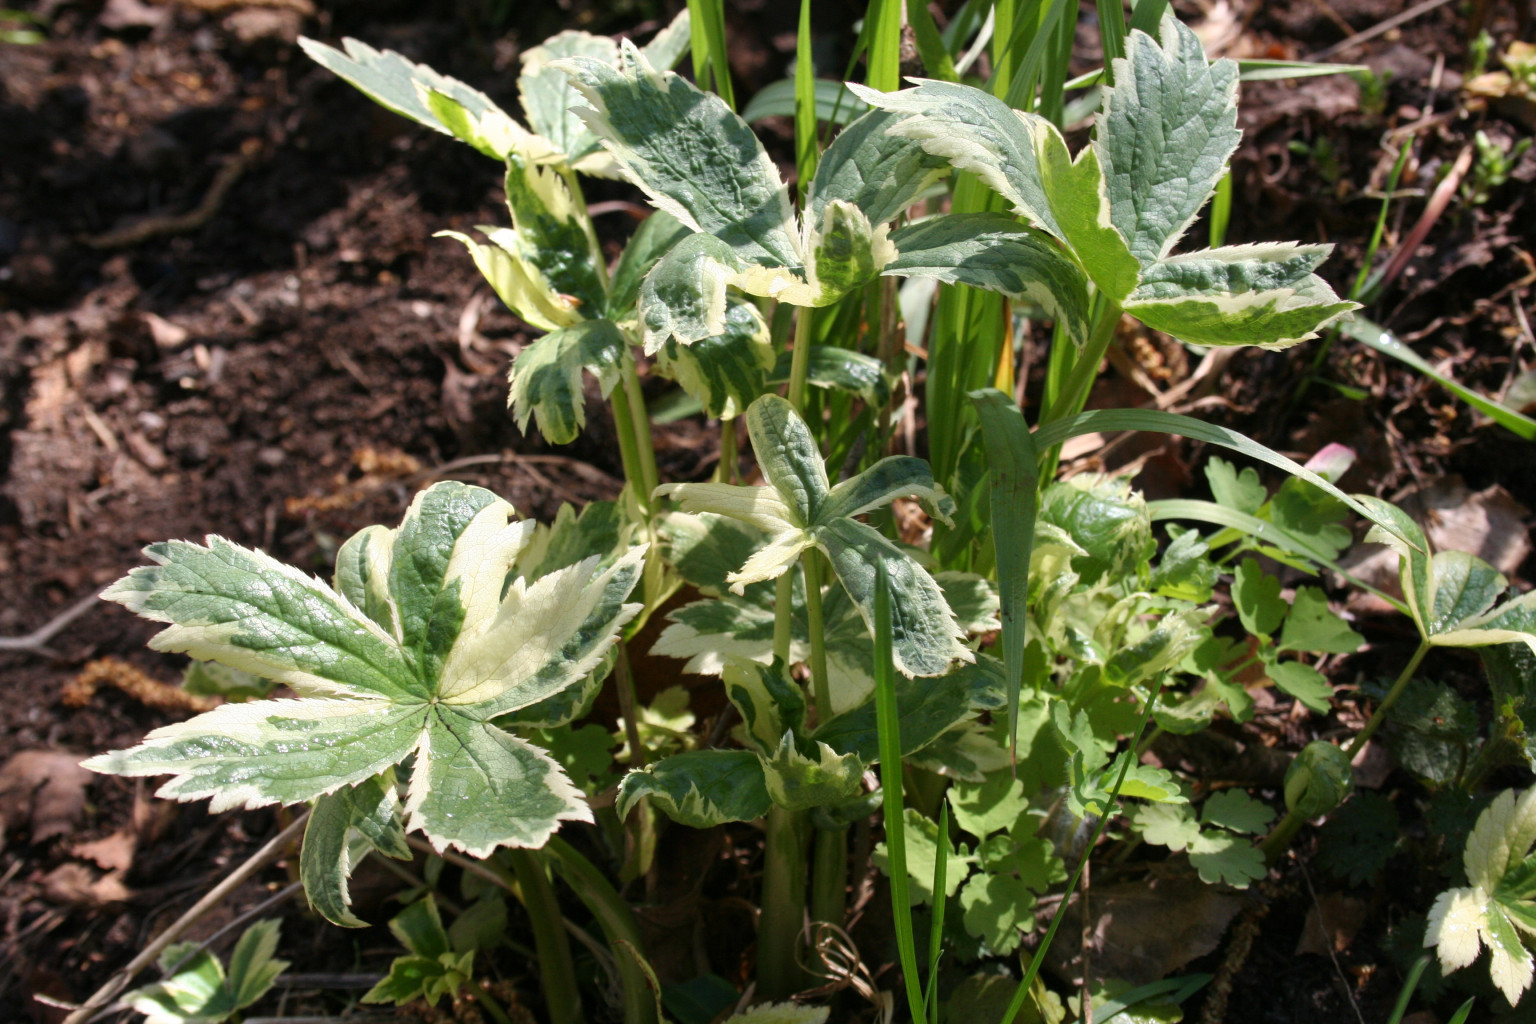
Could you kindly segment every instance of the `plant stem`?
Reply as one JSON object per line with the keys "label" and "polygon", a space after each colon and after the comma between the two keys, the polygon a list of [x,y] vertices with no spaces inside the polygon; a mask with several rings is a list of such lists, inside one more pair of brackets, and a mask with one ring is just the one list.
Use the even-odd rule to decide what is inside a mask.
{"label": "plant stem", "polygon": [[1360,732],[1345,750],[1346,755],[1352,760],[1369,740],[1384,720],[1385,715],[1399,698],[1431,647],[1427,641],[1421,641],[1420,645],[1391,688]]}
{"label": "plant stem", "polygon": [[625,478],[630,485],[638,505],[649,516],[651,505],[651,492],[646,488],[635,430],[635,424],[627,390],[622,384],[614,387],[609,395]]}
{"label": "plant stem", "polygon": [[717,482],[733,484],[738,483],[738,469],[739,461],[736,420],[721,420],[720,456],[716,474]]}
{"label": "plant stem", "polygon": [[799,989],[802,973],[796,958],[796,950],[803,926],[806,900],[805,845],[804,816],[774,804],[768,813],[761,909],[758,927],[757,996],[763,1000],[782,1001]]}
{"label": "plant stem", "polygon": [[1042,424],[1062,419],[1082,411],[1101,364],[1113,339],[1121,317],[1121,307],[1114,303],[1106,303],[1095,322],[1089,341],[1073,364],[1071,372],[1060,393],[1041,419]]}
{"label": "plant stem", "polygon": [[816,828],[812,872],[811,909],[810,915],[812,920],[831,924],[842,928],[846,914],[847,863],[847,828],[824,829]]}
{"label": "plant stem", "polygon": [[551,1024],[580,1024],[584,1019],[569,940],[564,930],[559,904],[541,858],[529,850],[512,848],[507,851],[508,859],[517,879],[522,901],[532,925],[539,964],[541,984]]}
{"label": "plant stem", "polygon": [[622,372],[622,385],[626,395],[632,420],[642,482],[646,495],[645,508],[652,509],[651,494],[659,484],[659,478],[647,409],[635,365],[632,360],[626,362]]}
{"label": "plant stem", "polygon": [[[644,948],[637,922],[631,910],[600,871],[593,864],[560,837],[551,837],[545,848],[554,859],[565,881],[597,919],[609,944],[617,949],[619,942],[628,943],[637,955]],[[625,1024],[657,1024],[655,999],[645,972],[634,958],[618,950],[615,957],[622,981]]]}
{"label": "plant stem", "polygon": [[[1344,753],[1351,762],[1372,736],[1384,720],[1387,712],[1399,698],[1430,648],[1430,643],[1422,640],[1418,648],[1363,728],[1345,749]],[[1259,846],[1265,857],[1266,864],[1273,864],[1289,846],[1305,820],[1293,810],[1288,810],[1286,815]]]}
{"label": "plant stem", "polygon": [[796,322],[787,398],[797,411],[801,411],[804,406],[807,382],[809,353],[812,335],[813,315],[811,307],[798,307],[796,314]]}

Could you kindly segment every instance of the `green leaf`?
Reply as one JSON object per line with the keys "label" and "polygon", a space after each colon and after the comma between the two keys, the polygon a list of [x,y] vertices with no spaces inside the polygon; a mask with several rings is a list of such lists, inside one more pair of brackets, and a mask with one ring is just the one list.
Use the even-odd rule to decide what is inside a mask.
{"label": "green leaf", "polygon": [[[831,346],[811,345],[807,360],[807,383],[820,388],[843,390],[857,395],[868,405],[882,407],[889,404],[891,393],[884,366],[877,358],[847,349]],[[793,353],[785,350],[778,358],[769,381],[770,386],[784,384],[789,380]]]}
{"label": "green leaf", "polygon": [[577,112],[652,203],[693,229],[719,237],[745,261],[792,268],[802,263],[786,186],[752,130],[718,96],[704,93],[674,73],[655,69],[631,43],[622,42],[618,69],[591,57],[575,56],[552,63],[570,74],[577,90],[591,107]]}
{"label": "green leaf", "polygon": [[1326,714],[1330,709],[1334,691],[1325,678],[1317,669],[1297,661],[1277,661],[1265,663],[1267,674],[1279,689],[1295,698],[1309,709],[1320,714]]}
{"label": "green leaf", "polygon": [[[1042,495],[1038,516],[1041,523],[1061,528],[1083,553],[1072,559],[1072,566],[1087,584],[1095,583],[1107,575],[1113,579],[1135,571],[1155,547],[1151,529],[1151,522],[1143,496],[1131,490],[1127,481],[1081,473],[1069,480],[1049,484]],[[1035,438],[1036,450],[1041,450],[1038,432]]]}
{"label": "green leaf", "polygon": [[1268,493],[1253,467],[1245,467],[1240,474],[1231,463],[1217,456],[1212,456],[1207,463],[1205,471],[1215,501],[1223,506],[1248,514],[1256,514],[1268,499]]}
{"label": "green leaf", "polygon": [[890,241],[888,227],[883,224],[874,224],[858,206],[842,200],[831,200],[821,208],[819,219],[806,221],[806,293],[770,287],[766,292],[747,284],[748,289],[762,294],[777,295],[783,300],[799,305],[827,306],[876,277],[897,257],[897,251]]}
{"label": "green leaf", "polygon": [[625,816],[642,797],[676,821],[692,828],[707,828],[729,821],[751,821],[766,816],[771,805],[761,762],[755,752],[743,750],[700,750],[673,755],[627,774],[620,785],[616,806],[621,816]]}
{"label": "green leaf", "polygon": [[232,702],[261,699],[269,695],[273,688],[273,683],[256,675],[209,662],[192,660],[188,664],[183,676],[182,689],[187,693],[200,696],[216,696]]}
{"label": "green leaf", "polygon": [[1347,812],[1330,817],[1319,832],[1318,865],[1325,871],[1340,880],[1356,886],[1374,884],[1387,863],[1397,851],[1402,833],[1397,812],[1391,800],[1377,792],[1361,791],[1350,797]]}
{"label": "green leaf", "polygon": [[511,409],[520,429],[526,434],[529,418],[536,415],[539,432],[550,444],[572,443],[584,429],[586,418],[582,371],[587,370],[598,380],[600,391],[605,398],[619,381],[628,352],[628,340],[611,320],[593,320],[551,332],[531,342],[515,357],[509,375]]}
{"label": "green leaf", "polygon": [[747,424],[754,452],[764,476],[792,515],[790,522],[808,528],[819,520],[830,490],[828,475],[815,439],[806,423],[788,401],[778,395],[764,395],[747,411]]}
{"label": "green leaf", "polygon": [[406,827],[423,831],[439,851],[453,846],[480,857],[499,845],[541,846],[562,820],[590,820],[590,811],[562,771],[545,753],[489,724],[495,717],[529,707],[581,683],[603,662],[624,623],[639,610],[625,601],[639,579],[645,548],[634,548],[603,570],[594,556],[534,581],[505,579],[535,524],[511,521],[512,507],[483,489],[443,482],[417,496],[384,557],[384,533],[370,532],[367,580],[352,569],[340,576],[348,590],[386,580],[389,632],[336,591],[260,555],[212,537],[208,548],[178,542],[149,549],[160,566],[134,570],[107,595],[172,626],[155,639],[163,648],[186,650],[290,683],[303,697],[232,705],[154,732],[138,747],[93,758],[92,769],[127,775],[173,774],[159,794],[184,799],[212,796],[214,809],[309,801],[365,781],[411,758]]}
{"label": "green leaf", "polygon": [[[905,758],[923,750],[947,734],[959,724],[974,719],[978,711],[999,709],[1002,705],[1002,670],[997,660],[981,654],[974,664],[963,664],[944,676],[920,681],[899,676],[894,685],[902,752]],[[865,702],[832,718],[817,728],[811,738],[828,745],[838,752],[857,754],[865,763],[875,763],[880,757],[875,705]]]}
{"label": "green leaf", "polygon": [[674,338],[668,340],[657,352],[657,369],[678,382],[688,394],[698,400],[709,418],[734,419],[768,389],[767,372],[774,366],[775,358],[767,325],[753,304],[745,302],[732,302],[728,304],[722,333],[683,345]]}
{"label": "green leaf", "polygon": [[821,157],[806,200],[806,220],[819,224],[829,203],[840,201],[853,204],[863,212],[871,224],[880,225],[892,221],[950,170],[946,160],[928,153],[910,139],[887,133],[901,116],[884,111],[871,111],[845,127]]}
{"label": "green leaf", "polygon": [[1301,587],[1297,591],[1280,636],[1278,651],[1304,651],[1322,653],[1352,653],[1364,643],[1364,637],[1350,628],[1344,620],[1329,609],[1328,600],[1322,590],[1312,587]]}
{"label": "green leaf", "polygon": [[366,923],[351,914],[347,879],[358,860],[372,849],[401,860],[412,857],[401,822],[401,810],[395,787],[393,770],[317,799],[306,827],[300,861],[300,875],[312,908],[333,923],[345,927],[366,927]]}
{"label": "green leaf", "polygon": [[[946,859],[945,897],[953,896],[963,881],[974,858],[964,843],[958,849],[945,837],[939,835],[936,823],[910,807],[904,811],[906,862],[911,905],[932,903],[936,861],[941,852]],[[875,864],[884,872],[889,873],[889,862],[886,843],[877,844],[873,856]]]}
{"label": "green leaf", "polygon": [[1114,85],[1106,89],[1095,144],[1106,179],[1111,221],[1125,239],[1131,252],[1146,266],[1168,254],[1214,190],[1240,137],[1236,124],[1238,67],[1226,58],[1209,65],[1200,41],[1188,27],[1169,17],[1162,24],[1158,41],[1138,30],[1127,37],[1127,57],[1113,62]]}
{"label": "green leaf", "polygon": [[1445,551],[1434,554],[1430,564],[1430,586],[1433,597],[1426,623],[1430,635],[1449,633],[1465,626],[1488,611],[1508,585],[1507,579],[1490,565],[1473,555],[1458,551]]}
{"label": "green leaf", "polygon": [[258,921],[243,933],[231,953],[228,977],[216,956],[192,943],[172,944],[159,958],[162,971],[177,970],[162,982],[124,993],[121,1002],[146,1016],[146,1024],[218,1024],[258,1001],[269,991],[278,976],[291,965],[286,961],[274,959],[280,932],[280,922],[276,920]]}
{"label": "green leaf", "polygon": [[[814,84],[814,99],[815,117],[819,123],[847,124],[869,111],[869,105],[854,95],[844,83],[827,79],[815,79]],[[796,109],[796,83],[793,77],[770,82],[755,93],[742,112],[743,120],[753,123],[769,117],[794,117]]]}
{"label": "green leaf", "polygon": [[712,235],[697,233],[685,237],[656,262],[641,284],[639,292],[639,314],[646,354],[653,355],[671,338],[685,345],[722,334],[726,330],[727,284],[735,280],[743,265],[728,244]]}
{"label": "green leaf", "polygon": [[1349,758],[1342,749],[1326,741],[1316,740],[1304,747],[1287,770],[1284,786],[1285,801],[1288,809],[1303,819],[1311,819],[1331,812],[1347,798],[1353,787],[1352,767]]}
{"label": "green leaf", "polygon": [[1288,608],[1280,595],[1281,585],[1279,579],[1263,572],[1256,558],[1244,558],[1235,570],[1232,597],[1243,626],[1251,634],[1269,636],[1279,628]]}
{"label": "green leaf", "polygon": [[963,924],[969,934],[984,941],[991,952],[1006,956],[1018,947],[1023,933],[1032,931],[1035,926],[1036,895],[1019,878],[1004,874],[979,873],[972,876],[960,891],[959,898],[963,913]]}
{"label": "green leaf", "polygon": [[1060,248],[1039,232],[1019,225],[1011,216],[995,213],[962,213],[929,219],[894,231],[890,237],[899,254],[885,267],[884,274],[933,278],[950,283],[961,283],[1033,301],[1059,322],[1077,343],[1085,341],[1089,331],[1087,280],[1083,272]]}
{"label": "green leaf", "polygon": [[251,1006],[270,989],[278,976],[291,965],[288,961],[274,960],[282,923],[275,919],[255,922],[242,934],[231,953],[226,984],[236,1010]]}
{"label": "green leaf", "polygon": [[780,666],[767,666],[731,660],[722,673],[727,695],[742,717],[748,738],[759,753],[771,757],[778,749],[784,736],[791,732],[797,735],[803,731],[806,706],[804,696],[794,683],[784,675]]}
{"label": "green leaf", "polygon": [[947,795],[956,823],[967,832],[979,839],[985,838],[998,830],[1011,827],[1028,805],[1022,782],[1011,772],[997,772],[987,776],[985,781],[978,784],[959,781],[952,786]]}
{"label": "green leaf", "polygon": [[1057,237],[1063,236],[1054,218],[1040,174],[1036,146],[1030,126],[1041,118],[1012,109],[1000,99],[972,86],[923,79],[917,87],[888,94],[850,83],[849,89],[872,106],[903,116],[887,131],[917,141],[927,153],[946,159],[957,170],[972,172],[1030,222]]}
{"label": "green leaf", "polygon": [[1264,878],[1267,873],[1263,852],[1245,839],[1228,833],[1203,833],[1190,846],[1189,858],[1202,880],[1208,884],[1226,884],[1240,889],[1247,888],[1250,883]]}
{"label": "green leaf", "polygon": [[1274,810],[1239,789],[1228,789],[1215,793],[1207,799],[1201,810],[1202,821],[1206,824],[1224,827],[1240,833],[1262,834],[1274,817]]}
{"label": "green leaf", "polygon": [[1465,768],[1470,750],[1478,732],[1479,716],[1476,707],[1444,684],[1416,677],[1410,681],[1388,713],[1391,726],[1387,738],[1391,753],[1406,770],[1434,785],[1443,785],[1456,779]]}
{"label": "green leaf", "polygon": [[1132,822],[1144,841],[1169,848],[1175,852],[1182,852],[1200,838],[1200,827],[1195,818],[1193,809],[1187,806],[1164,803],[1138,805],[1132,815]]}

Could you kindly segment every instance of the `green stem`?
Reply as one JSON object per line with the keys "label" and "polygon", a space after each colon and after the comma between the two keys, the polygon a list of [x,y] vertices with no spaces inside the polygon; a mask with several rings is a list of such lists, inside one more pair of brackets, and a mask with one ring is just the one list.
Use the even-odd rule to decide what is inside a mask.
{"label": "green stem", "polygon": [[738,483],[738,471],[739,459],[736,420],[721,420],[720,457],[716,473],[716,482],[734,484]]}
{"label": "green stem", "polygon": [[626,362],[622,372],[622,385],[627,397],[637,451],[642,482],[646,496],[645,508],[652,509],[651,494],[659,484],[659,476],[652,439],[647,409],[635,365],[632,360]]}
{"label": "green stem", "polygon": [[626,480],[630,485],[637,503],[648,517],[651,507],[651,492],[645,488],[645,482],[635,433],[634,420],[626,387],[615,386],[609,396]]}
{"label": "green stem", "polygon": [[[518,882],[518,888],[533,929],[544,996],[551,1024],[580,1024],[584,1019],[569,940],[563,928],[560,907],[541,858],[527,849],[508,849],[507,856]],[[497,1019],[506,1020],[504,1014]]]}
{"label": "green stem", "polygon": [[1005,1024],[1014,1020],[1031,992],[1033,984],[1043,964],[1045,956],[1064,917],[1070,896],[1076,889],[1085,867],[1109,820],[1113,817],[1122,786],[1153,708],[1162,688],[1161,678],[1143,709],[1137,729],[1129,745],[1128,754],[1122,763],[1106,806],[1083,853],[1076,866],[1041,943],[1034,953],[1001,1021]]}
{"label": "green stem", "polygon": [[758,927],[757,997],[770,1001],[782,1001],[800,989],[801,973],[795,952],[802,932],[806,904],[805,831],[804,816],[775,804],[769,811],[765,841],[765,857],[761,909]]}
{"label": "green stem", "polygon": [[1386,714],[1399,698],[1430,649],[1430,644],[1426,641],[1421,641],[1420,645],[1391,688],[1360,732],[1346,749],[1345,753],[1351,761],[1370,739],[1384,720]]}
{"label": "green stem", "polygon": [[1120,320],[1122,309],[1117,303],[1107,303],[1096,320],[1090,339],[1074,363],[1070,374],[1057,398],[1041,419],[1042,424],[1056,421],[1082,412]]}
{"label": "green stem", "polygon": [[632,956],[617,948],[620,942],[628,943],[637,954],[644,948],[637,922],[631,910],[604,876],[593,864],[560,837],[551,837],[545,848],[554,858],[563,878],[598,921],[610,945],[615,947],[615,957],[622,982],[625,1024],[657,1024],[655,998],[645,972]]}
{"label": "green stem", "polygon": [[[1422,642],[1391,688],[1360,732],[1343,752],[1351,762],[1383,722],[1386,714],[1401,695],[1431,647],[1426,641]],[[1288,810],[1286,815],[1258,847],[1264,855],[1266,864],[1273,864],[1290,845],[1306,820],[1292,810]]]}
{"label": "green stem", "polygon": [[[497,1024],[513,1024],[510,1018],[485,985],[474,985],[474,994],[481,1007],[486,1010]],[[550,1007],[552,1023],[564,1018],[555,1016],[553,1004]],[[580,1020],[579,1016],[573,1019]]]}
{"label": "green stem", "polygon": [[792,623],[793,577],[792,572],[786,571],[776,580],[775,597],[775,615],[773,645],[773,657],[787,673],[789,667],[792,642]]}
{"label": "green stem", "polygon": [[811,920],[843,927],[846,914],[847,862],[847,829],[818,829],[815,833],[811,899]]}
{"label": "green stem", "polygon": [[804,407],[807,382],[809,351],[812,336],[813,314],[811,307],[798,307],[796,315],[796,322],[792,353],[792,358],[787,398],[797,411],[801,411]]}

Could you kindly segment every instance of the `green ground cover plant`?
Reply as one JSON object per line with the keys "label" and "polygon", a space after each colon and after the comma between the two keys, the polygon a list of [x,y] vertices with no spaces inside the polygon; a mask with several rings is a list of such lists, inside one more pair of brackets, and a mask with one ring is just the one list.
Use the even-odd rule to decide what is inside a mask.
{"label": "green ground cover plant", "polygon": [[[985,31],[974,3],[941,34],[924,5],[875,0],[864,23],[867,80],[841,86],[812,78],[805,0],[793,89],[799,178],[793,190],[732,100],[718,6],[697,2],[644,46],[568,31],[525,53],[518,83],[525,124],[461,82],[364,43],[303,43],[308,54],[382,104],[503,162],[509,224],[453,235],[506,305],[540,334],[510,366],[509,414],[557,445],[586,428],[585,374],[609,403],[627,478],[622,496],[536,524],[486,489],[442,481],[418,493],[398,527],[370,526],[340,545],[329,583],[222,539],[165,542],[104,595],[165,626],[152,645],[208,664],[191,675],[230,702],[85,763],[102,773],[169,777],[159,795],[231,808],[307,805],[299,876],[316,913],[355,928],[347,879],[363,856],[469,858],[500,887],[449,927],[426,891],[389,924],[407,951],[365,1001],[404,1004],[473,989],[477,955],[514,893],[529,918],[549,1021],[672,1019],[632,912],[613,884],[648,871],[657,829],[762,821],[764,846],[754,997],[768,1003],[731,1020],[818,1022],[829,1009],[775,1005],[811,987],[816,928],[846,925],[851,824],[876,817],[884,833],[870,860],[888,879],[904,1009],[912,1020],[961,1020],[974,993],[1000,977],[995,1019],[1063,1020],[1073,999],[1099,1001],[1098,1018],[1139,1005],[1177,1008],[1200,980],[1055,993],[1039,973],[1089,858],[1183,857],[1202,884],[1243,889],[1262,879],[1305,824],[1335,812],[1351,794],[1351,759],[1392,715],[1427,714],[1416,671],[1432,647],[1483,650],[1498,715],[1471,768],[1448,771],[1439,750],[1474,738],[1464,725],[1421,741],[1417,766],[1434,783],[1471,791],[1495,766],[1531,764],[1536,600],[1472,554],[1432,551],[1420,525],[1387,501],[1337,488],[1351,455],[1335,445],[1302,465],[1230,430],[1166,412],[1084,408],[1123,317],[1191,345],[1285,347],[1318,337],[1356,309],[1316,274],[1330,247],[1289,242],[1189,248],[1185,236],[1225,179],[1237,141],[1238,63],[1208,59],[1192,31],[1154,2],[1099,5],[1107,65],[1093,80],[1093,139],[1073,154],[1062,131],[1072,26],[1063,4],[994,4]],[[1250,718],[1258,686],[1325,716],[1338,698],[1318,659],[1357,651],[1366,639],[1332,608],[1322,576],[1353,543],[1352,516],[1399,557],[1403,611],[1423,641],[1347,744],[1315,740],[1296,757],[1279,794],[1221,789],[1145,758],[1157,738]],[[1425,941],[1450,971],[1489,945],[1499,990],[1513,1004],[1530,984],[1527,798],[1501,797],[1470,832],[1467,881],[1434,904]],[[1060,446],[1075,435],[1138,429],[1193,437],[1288,474],[1272,492],[1255,471],[1213,456],[1205,468],[1213,499],[1149,501],[1121,478],[1055,475]],[[640,368],[672,381],[721,431],[721,468],[713,481],[660,480]],[[628,646],[655,615],[667,621],[652,651],[718,680],[740,723],[705,743],[677,691],[638,705]],[[927,460],[889,453],[904,407],[892,400],[907,364],[899,323],[928,320]],[[630,181],[654,207],[610,268],[586,204],[584,175]],[[1049,321],[1053,336],[1045,401],[1030,424],[1014,396],[1014,316]],[[617,995],[579,977],[556,881],[583,905],[601,932]],[[932,77],[900,89],[896,56],[904,14]],[[584,720],[601,687],[614,687],[625,718],[618,738]],[[736,420],[743,420],[761,484],[739,479]],[[926,531],[901,531],[894,504],[917,511]],[[687,54],[709,92],[669,70]],[[960,80],[986,49],[989,79]],[[593,824],[600,842],[580,842],[569,823]]]}

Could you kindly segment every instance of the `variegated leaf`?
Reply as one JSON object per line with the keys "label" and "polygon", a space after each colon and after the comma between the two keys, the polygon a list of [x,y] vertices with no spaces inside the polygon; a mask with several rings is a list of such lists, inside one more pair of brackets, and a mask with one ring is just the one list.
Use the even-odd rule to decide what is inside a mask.
{"label": "variegated leaf", "polygon": [[1064,140],[1054,125],[1044,121],[1031,123],[1039,155],[1039,169],[1050,206],[1062,233],[1062,238],[1073,251],[1100,292],[1114,302],[1123,302],[1138,285],[1141,270],[1140,263],[1128,247],[1126,240],[1112,222],[1110,203],[1096,148],[1085,147],[1074,162]]}
{"label": "variegated leaf", "polygon": [[698,400],[709,417],[728,420],[741,415],[750,404],[768,389],[767,372],[774,364],[774,354],[767,325],[754,305],[744,302],[733,302],[728,305],[722,333],[683,345],[673,337],[657,351],[657,369],[680,384],[686,393]]}
{"label": "variegated leaf", "polygon": [[591,107],[577,111],[627,174],[658,207],[698,231],[717,236],[748,262],[793,268],[802,264],[787,188],[752,130],[717,96],[703,92],[674,73],[658,70],[627,40],[622,43],[618,68],[589,56],[576,56],[553,62],[552,66],[570,72],[576,88]]}
{"label": "variegated leaf", "polygon": [[608,320],[590,320],[550,332],[526,345],[513,361],[509,373],[509,403],[520,430],[526,434],[530,417],[536,417],[539,433],[552,444],[569,444],[578,437],[586,422],[583,369],[594,375],[605,398],[619,381],[626,360],[631,359],[628,340],[616,324]]}
{"label": "variegated leaf", "polygon": [[[915,754],[962,723],[974,719],[980,712],[1001,710],[1004,702],[1004,679],[1001,662],[989,656],[980,654],[974,664],[962,664],[942,677],[918,680],[901,677],[896,681],[896,695],[903,755]],[[853,709],[837,715],[817,728],[811,737],[840,753],[857,755],[865,764],[879,761],[879,748],[875,706],[865,702]]]}
{"label": "variegated leaf", "polygon": [[625,816],[641,798],[648,798],[652,805],[679,823],[701,829],[732,821],[749,821],[766,816],[771,806],[761,764],[756,753],[744,750],[701,750],[674,755],[627,774],[620,784],[616,806],[620,816]]}
{"label": "variegated leaf", "polygon": [[722,679],[727,695],[742,717],[747,738],[758,753],[772,757],[787,734],[803,732],[806,707],[804,695],[779,666],[764,665],[732,659],[724,667]]}
{"label": "variegated leaf", "polygon": [[[883,362],[871,356],[835,346],[811,345],[807,361],[806,381],[810,386],[847,391],[857,395],[868,405],[879,407],[888,405],[891,395],[891,389]],[[790,379],[793,351],[784,351],[779,356],[769,381],[770,385],[784,384]]]}
{"label": "variegated leaf", "polygon": [[514,153],[508,156],[504,190],[514,227],[514,245],[526,265],[535,269],[552,292],[582,316],[591,320],[601,316],[607,304],[607,290],[601,275],[604,259],[584,209],[575,200],[565,179],[555,169],[535,164]]}
{"label": "variegated leaf", "polygon": [[675,218],[661,211],[655,211],[642,222],[630,239],[615,266],[610,282],[608,317],[620,323],[636,318],[636,304],[639,298],[642,280],[648,275],[662,257],[681,241],[694,233]]}
{"label": "variegated leaf", "polygon": [[[343,547],[337,591],[256,553],[211,537],[209,547],[177,542],[147,549],[159,565],[135,570],[105,595],[170,626],[153,641],[161,649],[185,651],[288,683],[304,697],[227,705],[183,723],[153,731],[140,746],[95,757],[86,764],[95,770],[128,775],[172,775],[159,794],[180,799],[212,798],[215,809],[317,800],[366,782],[410,760],[406,827],[422,830],[439,851],[454,846],[481,857],[499,845],[541,845],[562,820],[590,820],[590,811],[559,767],[545,753],[490,724],[496,716],[534,706],[579,684],[604,662],[621,628],[640,608],[625,602],[640,577],[645,548],[636,546],[601,569],[596,555],[537,578],[505,581],[534,524],[513,520],[511,507],[484,489],[443,482],[419,494],[398,530],[369,529]],[[328,806],[330,856],[338,857],[336,814],[367,826],[334,802]],[[369,841],[386,839],[381,825]]]}
{"label": "variegated leaf", "polygon": [[578,31],[564,31],[522,53],[518,89],[523,110],[533,131],[549,140],[555,149],[573,162],[598,152],[599,142],[572,109],[581,102],[566,73],[551,65],[553,61],[580,56],[612,65],[617,64],[618,48],[613,39]]}
{"label": "variegated leaf", "polygon": [[639,315],[646,355],[654,355],[670,339],[686,345],[723,333],[726,326],[727,286],[736,276],[742,265],[728,245],[711,234],[695,233],[682,239],[657,261],[641,283],[639,291]]}
{"label": "variegated leaf", "polygon": [[929,277],[951,283],[963,283],[1034,302],[1060,322],[1070,337],[1081,343],[1087,338],[1089,309],[1086,277],[1082,269],[1057,245],[1037,231],[1022,226],[1006,215],[994,213],[967,213],[935,218],[899,229],[890,236],[899,253],[885,268],[886,275]]}
{"label": "variegated leaf", "polygon": [[1126,57],[1114,61],[1114,86],[1105,90],[1103,111],[1094,142],[1107,184],[1111,220],[1133,253],[1145,266],[1167,256],[1214,190],[1241,135],[1236,126],[1237,63],[1225,58],[1209,64],[1197,36],[1171,15],[1162,22],[1159,40],[1134,30],[1126,40]]}
{"label": "variegated leaf", "polygon": [[933,80],[919,80],[917,87],[889,94],[850,83],[849,88],[871,105],[901,117],[886,131],[918,142],[927,153],[946,159],[954,168],[975,174],[1033,224],[1058,237],[1062,237],[1041,180],[1035,143],[1029,125],[1037,116],[1015,110],[1001,100],[975,87]]}
{"label": "variegated leaf", "polygon": [[769,754],[760,756],[767,791],[774,804],[792,810],[807,810],[817,807],[834,808],[857,796],[861,790],[864,765],[856,754],[840,755],[825,743],[809,742],[812,753],[808,754],[800,750],[793,732],[785,732],[778,746]]}
{"label": "variegated leaf", "polygon": [[860,209],[871,224],[882,225],[892,221],[949,171],[947,160],[929,153],[909,138],[887,133],[903,116],[885,111],[871,111],[846,126],[821,157],[805,205],[809,222],[821,222],[824,208],[832,201],[849,202]]}
{"label": "variegated leaf", "polygon": [[412,854],[406,843],[393,769],[380,775],[317,799],[306,827],[300,861],[300,874],[311,907],[334,924],[346,927],[367,927],[367,923],[351,914],[348,879],[355,864],[372,849],[396,859],[409,859]]}
{"label": "variegated leaf", "polygon": [[582,318],[575,301],[563,298],[552,290],[537,269],[526,262],[520,254],[523,248],[513,230],[484,227],[484,231],[494,244],[484,244],[463,233],[451,231],[438,232],[436,237],[455,238],[467,248],[479,270],[510,310],[533,327],[551,331],[580,322]]}
{"label": "variegated leaf", "polygon": [[780,289],[770,288],[763,292],[795,305],[814,306],[830,305],[879,275],[897,256],[897,250],[891,243],[887,226],[883,223],[873,224],[859,207],[850,202],[833,199],[822,208],[819,219],[806,219],[806,287],[803,294],[793,286]]}
{"label": "variegated leaf", "polygon": [[[502,159],[514,142],[528,137],[488,96],[459,81],[410,60],[390,50],[380,51],[356,39],[344,38],[342,51],[311,39],[300,38],[300,46],[308,56],[390,110],[440,132],[460,138],[493,158]],[[440,96],[448,105],[434,109],[433,94]]]}

